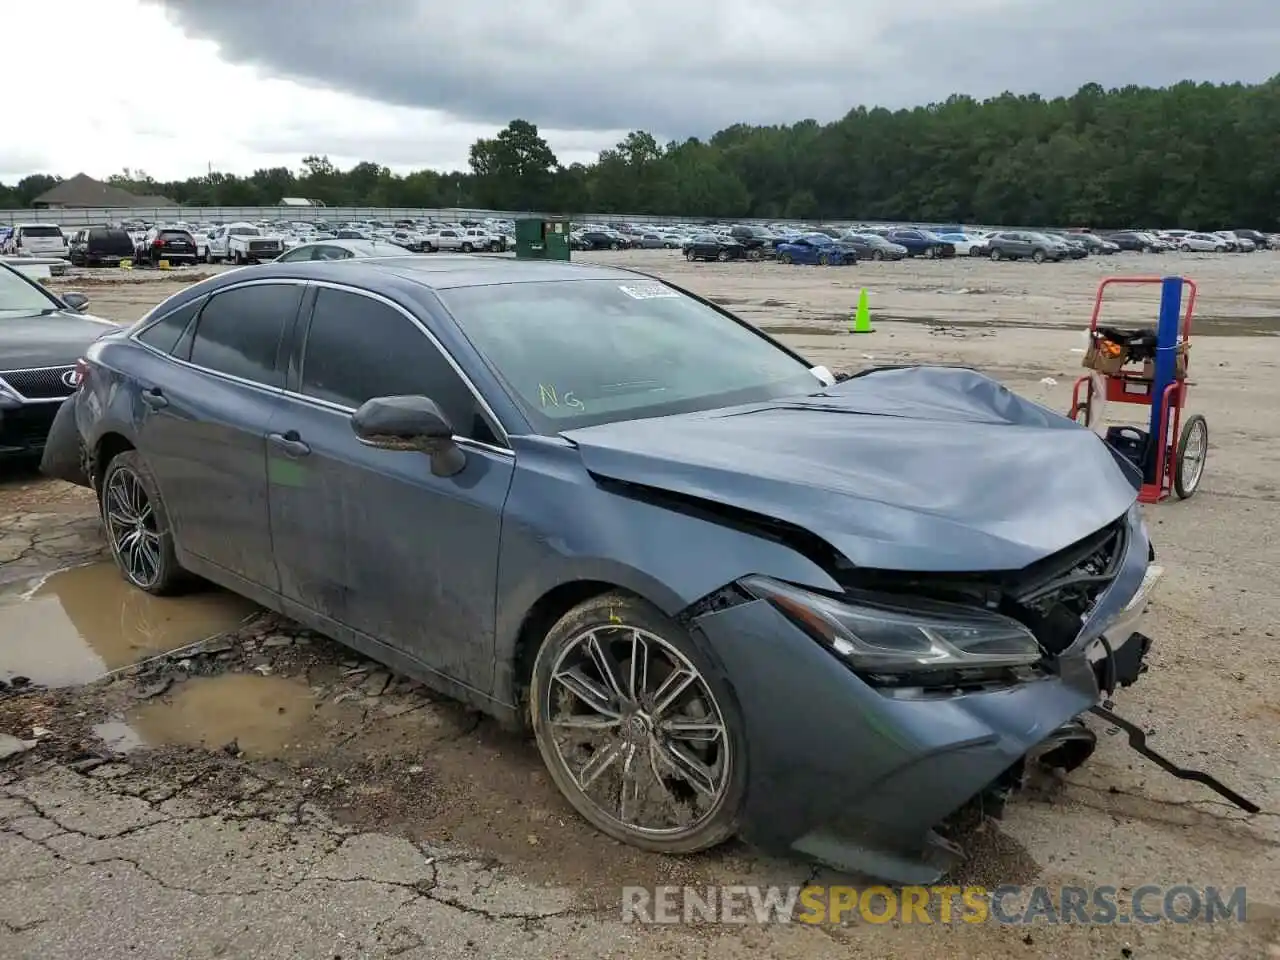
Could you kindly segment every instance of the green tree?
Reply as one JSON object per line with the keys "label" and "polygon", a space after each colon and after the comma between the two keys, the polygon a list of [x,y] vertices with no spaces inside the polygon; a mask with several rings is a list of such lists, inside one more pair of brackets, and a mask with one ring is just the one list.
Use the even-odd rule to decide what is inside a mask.
{"label": "green tree", "polygon": [[[282,196],[301,195],[338,205],[505,209],[571,213],[666,214],[682,216],[894,220],[945,223],[1270,229],[1280,228],[1280,80],[1280,75],[1258,85],[1183,82],[1161,90],[1132,86],[1108,90],[1090,82],[1068,98],[1006,93],[983,101],[960,95],[909,110],[856,107],[835,122],[760,126],[737,123],[703,139],[663,144],[649,132],[633,131],[591,163],[562,167],[534,124],[520,119],[472,146],[467,171],[421,170],[401,175],[372,160],[342,171],[324,155],[303,156],[300,170],[267,169],[244,178],[212,171],[181,181],[157,182],[144,170],[127,168],[109,179],[134,192],[165,194],[185,204],[235,205],[276,204]],[[10,186],[0,185],[0,206],[24,208],[59,179],[35,173]]]}
{"label": "green tree", "polygon": [[469,163],[475,178],[476,197],[483,205],[496,209],[523,210],[535,209],[549,201],[558,162],[555,155],[534,124],[518,119],[510,122],[495,138],[478,140],[470,149]]}

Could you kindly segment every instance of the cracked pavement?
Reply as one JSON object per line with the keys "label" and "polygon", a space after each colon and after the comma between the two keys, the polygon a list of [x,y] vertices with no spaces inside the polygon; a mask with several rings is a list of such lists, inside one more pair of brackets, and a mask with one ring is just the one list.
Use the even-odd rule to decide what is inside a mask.
{"label": "cracked pavement", "polygon": [[[1207,770],[1264,807],[1248,817],[1199,785],[1170,778],[1104,730],[1096,756],[1063,780],[1044,778],[1013,799],[1004,820],[983,826],[966,844],[971,857],[954,881],[979,884],[1248,886],[1247,923],[1136,926],[800,925],[641,926],[620,922],[621,886],[837,883],[848,880],[799,862],[771,860],[737,843],[697,857],[664,859],[617,844],[588,828],[554,790],[531,743],[320,637],[273,616],[79,688],[0,690],[0,956],[3,960],[460,957],[580,960],[662,956],[736,960],[746,953],[783,960],[1045,957],[1108,960],[1280,960],[1280,649],[1275,645],[1280,598],[1274,584],[1280,431],[1271,412],[1280,404],[1280,342],[1271,337],[1197,337],[1192,408],[1208,416],[1213,441],[1202,491],[1191,501],[1148,508],[1153,537],[1168,574],[1153,603],[1151,671],[1117,698],[1116,710],[1148,731],[1152,746],[1183,765]],[[748,315],[834,370],[875,362],[942,362],[976,365],[1056,410],[1067,406],[1096,263],[1051,270],[995,270],[985,262],[886,265],[878,298],[911,323],[879,317],[874,338],[841,338],[819,329],[856,289],[821,272],[715,265],[694,269],[657,254],[637,253],[635,261]],[[91,497],[83,491],[27,475],[0,479],[0,583],[11,584],[105,555]],[[1240,311],[1280,307],[1280,255],[1189,263],[1205,308],[1223,311],[1243,282]],[[95,309],[128,320],[155,302],[153,285],[94,289]],[[921,320],[955,314],[956,305],[996,322],[939,336]],[[1029,330],[1024,322],[1047,301],[1068,303],[1075,316]]]}

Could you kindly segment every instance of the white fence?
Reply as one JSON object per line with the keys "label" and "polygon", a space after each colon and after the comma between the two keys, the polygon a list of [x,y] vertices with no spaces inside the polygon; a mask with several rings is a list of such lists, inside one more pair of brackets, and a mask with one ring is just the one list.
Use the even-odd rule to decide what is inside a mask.
{"label": "white fence", "polygon": [[[0,226],[35,221],[57,223],[63,226],[76,228],[130,220],[143,220],[155,223],[178,221],[199,222],[219,221],[224,222],[270,220],[346,222],[375,220],[390,222],[403,219],[434,219],[448,221],[467,219],[482,220],[487,217],[513,219],[530,215],[527,211],[519,212],[465,209],[427,209],[403,208],[274,206],[263,207],[174,206],[157,208],[140,207],[0,210]],[[635,223],[672,221],[677,218],[612,214],[608,215],[572,215],[575,221],[603,222],[608,220]]]}
{"label": "white fence", "polygon": [[[389,222],[404,219],[432,219],[450,221],[487,218],[512,219],[531,215],[528,211],[519,212],[467,209],[426,209],[404,208],[273,206],[264,207],[173,206],[156,208],[128,207],[31,210],[27,209],[0,210],[0,226],[11,226],[18,223],[51,222],[72,229],[130,220],[142,220],[153,223],[184,221],[195,223],[217,221],[224,222],[269,220],[346,222],[375,220]],[[712,222],[711,218],[685,218],[624,214],[573,214],[570,218],[576,222],[618,222],[633,223]],[[842,226],[855,221],[825,220],[821,223]],[[765,222],[731,217],[731,222],[743,223]],[[874,221],[856,221],[868,225]]]}

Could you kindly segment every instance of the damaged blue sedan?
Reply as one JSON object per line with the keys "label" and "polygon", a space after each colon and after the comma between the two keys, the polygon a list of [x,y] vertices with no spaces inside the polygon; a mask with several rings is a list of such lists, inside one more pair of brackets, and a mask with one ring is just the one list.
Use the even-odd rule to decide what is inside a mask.
{"label": "damaged blue sedan", "polygon": [[507,722],[530,729],[553,780],[576,811],[609,836],[651,851],[689,854],[738,835],[761,848],[909,884],[937,880],[963,855],[960,814],[976,805],[991,813],[1033,760],[1069,769],[1089,756],[1095,737],[1081,716],[1141,674],[1149,643],[1138,624],[1159,572],[1127,469],[1095,434],[969,370],[925,367],[872,370],[840,381],[714,304],[649,277],[607,267],[439,256],[271,264],[209,278],[168,299],[135,325],[94,342],[77,368],[78,389],[54,425],[45,469],[96,490],[111,550],[124,578],[157,595],[202,578],[242,594]]}

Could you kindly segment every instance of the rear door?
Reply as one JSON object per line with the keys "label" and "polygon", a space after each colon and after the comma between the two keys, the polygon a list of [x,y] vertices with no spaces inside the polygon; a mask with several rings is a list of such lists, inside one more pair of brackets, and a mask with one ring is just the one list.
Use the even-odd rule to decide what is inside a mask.
{"label": "rear door", "polygon": [[49,224],[32,224],[18,227],[21,253],[31,256],[62,256],[66,251],[66,240],[59,227]]}
{"label": "rear door", "polygon": [[[384,643],[433,670],[481,691],[490,690],[499,537],[502,511],[514,471],[514,457],[472,389],[415,317],[391,302],[361,291],[319,286],[309,321],[298,325],[299,354],[290,367],[290,398],[272,428],[274,443],[268,446],[271,531],[283,594],[290,601]],[[450,419],[468,461],[461,472],[451,477],[434,477],[425,453],[376,449],[360,442],[350,426],[351,413],[369,398],[390,395],[425,395],[435,400]]]}
{"label": "rear door", "polygon": [[160,230],[157,236],[159,243],[159,252],[162,257],[174,257],[179,259],[194,258],[197,252],[194,238],[186,230]]}
{"label": "rear door", "polygon": [[249,582],[274,591],[280,586],[272,556],[267,496],[266,436],[283,399],[285,339],[296,319],[304,287],[299,281],[252,281],[216,292],[204,302],[178,309],[188,315],[169,318],[139,333],[139,339],[179,361],[153,365],[149,382],[141,382],[139,447],[152,468],[171,515],[180,549]]}

